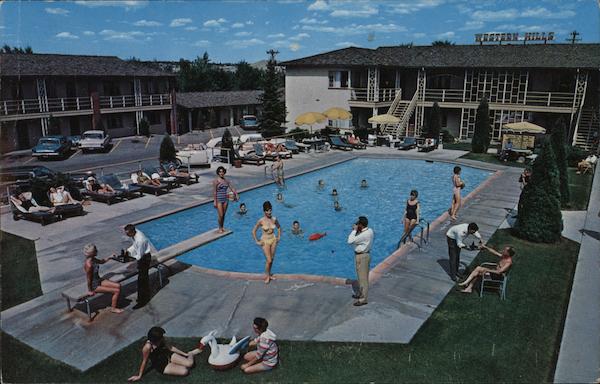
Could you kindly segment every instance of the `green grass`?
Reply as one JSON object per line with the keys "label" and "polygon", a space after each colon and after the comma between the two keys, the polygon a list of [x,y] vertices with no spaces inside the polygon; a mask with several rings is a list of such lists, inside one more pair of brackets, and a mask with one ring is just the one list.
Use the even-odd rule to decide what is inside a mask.
{"label": "green grass", "polygon": [[2,255],[2,266],[0,274],[1,286],[1,294],[2,302],[1,309],[4,310],[19,304],[30,300],[42,294],[39,276],[34,242],[30,240],[1,231],[0,232],[0,251]]}
{"label": "green grass", "polygon": [[[506,230],[498,230],[489,242],[498,248],[506,244],[513,245],[517,251],[508,286],[507,301],[500,301],[496,294],[490,292],[480,299],[476,294],[466,295],[454,290],[449,294],[408,345],[385,344],[303,342],[279,341],[283,366],[272,372],[246,377],[238,369],[217,373],[207,367],[207,351],[197,358],[197,365],[190,376],[184,380],[160,376],[154,371],[144,376],[143,382],[218,382],[241,383],[280,382],[325,382],[329,383],[382,382],[550,382],[552,378],[578,252],[579,245],[566,239],[557,244],[534,244],[515,238]],[[2,360],[3,380],[10,382],[123,382],[138,370],[142,340],[136,342],[84,373],[80,373],[37,352],[3,333],[2,338]],[[174,344],[188,350],[193,348],[197,339],[172,339]],[[473,265],[495,259],[483,251],[477,257]],[[273,324],[275,330],[286,326]],[[402,323],[389,325],[402,328]]]}
{"label": "green grass", "polygon": [[499,165],[510,166],[520,168],[524,168],[528,166],[523,163],[519,163],[515,161],[509,161],[505,162],[498,160],[497,155],[493,154],[484,153],[486,154],[478,153],[474,153],[470,152],[460,157],[460,158],[480,161],[494,164]]}
{"label": "green grass", "polygon": [[467,151],[471,151],[471,143],[463,142],[459,142],[457,143],[443,143],[443,147],[444,149],[455,150]]}
{"label": "green grass", "polygon": [[586,210],[588,205],[593,179],[593,174],[589,173],[582,175],[576,174],[577,168],[568,168],[568,177],[571,197],[568,210]]}

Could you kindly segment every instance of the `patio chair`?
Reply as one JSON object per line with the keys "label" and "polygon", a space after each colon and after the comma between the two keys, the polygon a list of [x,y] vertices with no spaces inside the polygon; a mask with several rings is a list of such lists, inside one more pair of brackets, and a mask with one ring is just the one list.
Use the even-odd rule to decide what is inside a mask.
{"label": "patio chair", "polygon": [[405,137],[403,141],[403,142],[397,144],[397,146],[398,150],[408,150],[416,148],[417,144],[417,141],[415,137]]}
{"label": "patio chair", "polygon": [[356,138],[354,138],[350,136],[346,140],[346,141],[350,146],[351,144],[354,149],[366,149],[367,147],[367,145]]}
{"label": "patio chair", "polygon": [[352,150],[353,146],[342,141],[341,136],[332,135],[331,137],[330,135],[331,144],[331,148],[335,148],[345,150]]}
{"label": "patio chair", "polygon": [[115,202],[121,201],[124,196],[123,192],[117,191],[116,189],[114,193],[103,193],[92,191],[88,189],[88,183],[87,179],[83,182],[84,188],[80,190],[81,194],[86,197],[88,197],[94,201],[101,202],[110,205]]}
{"label": "patio chair", "polygon": [[264,159],[265,160],[274,161],[277,155],[272,153],[268,154],[266,154],[264,148],[262,144],[254,144],[254,150],[256,155]]}
{"label": "patio chair", "polygon": [[247,164],[258,165],[256,166],[262,165],[266,163],[265,160],[264,156],[262,157],[253,152],[248,153],[243,155],[243,156],[236,152],[236,159],[241,160],[242,164]]}
{"label": "patio chair", "polygon": [[417,147],[419,152],[428,152],[433,150],[437,147],[436,143],[436,139],[428,138],[421,144],[418,144]]}
{"label": "patio chair", "polygon": [[142,190],[139,186],[131,185],[126,185],[122,183],[118,177],[114,174],[106,174],[108,175],[103,175],[100,179],[102,183],[110,185],[115,191],[122,193],[125,198],[131,198],[144,196]]}
{"label": "patio chair", "polygon": [[[29,212],[19,204],[15,203],[13,195],[9,198],[12,215],[15,221],[22,219],[35,222],[39,222],[43,227],[53,221],[59,220],[61,218],[56,213],[44,211],[36,212]],[[37,202],[31,197],[31,202],[37,207]]]}
{"label": "patio chair", "polygon": [[[186,174],[179,173],[179,169],[183,167],[179,167],[174,163],[170,162],[168,163],[161,163],[160,168],[161,172],[160,175],[166,175],[164,176],[174,177],[176,182],[179,184],[183,183],[187,185],[198,182],[198,175],[194,173],[189,172],[189,168],[185,166]],[[176,174],[172,176],[169,172],[170,169],[174,169],[176,172]]]}
{"label": "patio chair", "polygon": [[157,179],[161,182],[159,183],[168,185],[168,189],[172,189],[172,188],[180,186],[177,178],[168,174],[162,167],[145,167],[141,170],[143,170],[144,174],[149,175],[152,180]]}
{"label": "patio chair", "polygon": [[[131,174],[132,185],[140,187],[142,191],[147,193],[151,193],[157,196],[161,193],[167,193],[169,190],[169,185],[161,183],[160,185],[138,183],[138,176],[136,171]],[[143,175],[149,178],[151,177],[147,173],[143,173]]]}
{"label": "patio chair", "polygon": [[294,154],[298,154],[300,150],[295,141],[293,140],[287,139],[284,143],[285,148],[290,151]]}
{"label": "patio chair", "polygon": [[[482,297],[484,289],[488,288],[497,290],[500,296],[501,301],[506,299],[506,288],[508,280],[510,269],[502,274],[490,273],[486,273],[481,277],[480,288],[480,297]],[[496,263],[491,263],[487,262],[480,265],[491,269],[498,267]]]}

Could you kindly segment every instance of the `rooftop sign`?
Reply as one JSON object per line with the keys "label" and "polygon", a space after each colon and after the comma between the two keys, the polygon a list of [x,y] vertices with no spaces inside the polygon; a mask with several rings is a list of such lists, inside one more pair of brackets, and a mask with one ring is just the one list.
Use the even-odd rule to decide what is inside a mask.
{"label": "rooftop sign", "polygon": [[545,42],[554,40],[554,32],[526,32],[522,36],[517,32],[515,33],[491,33],[475,34],[475,41],[481,44],[486,43],[496,43],[502,44],[503,41],[509,42],[518,41],[523,41],[523,43],[530,41],[541,41]]}

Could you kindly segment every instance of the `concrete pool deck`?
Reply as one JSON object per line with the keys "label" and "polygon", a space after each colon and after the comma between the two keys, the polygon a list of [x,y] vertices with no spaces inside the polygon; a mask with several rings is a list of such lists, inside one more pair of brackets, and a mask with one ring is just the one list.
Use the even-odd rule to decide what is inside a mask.
{"label": "concrete pool deck", "polygon": [[[199,184],[183,187],[163,196],[149,196],[110,206],[94,203],[86,208],[90,214],[43,227],[35,223],[22,221],[14,222],[9,215],[2,215],[2,230],[35,240],[43,295],[35,299],[2,312],[2,329],[26,344],[80,370],[86,370],[144,335],[151,326],[162,325],[171,336],[202,336],[214,329],[219,329],[219,337],[244,336],[251,332],[250,321],[256,316],[267,317],[280,339],[305,340],[408,343],[454,285],[446,273],[448,262],[445,232],[450,225],[449,220],[442,218],[432,230],[429,244],[419,251],[414,245],[394,260],[385,272],[371,271],[372,277],[377,277],[370,290],[369,305],[358,308],[352,307],[351,286],[335,285],[326,282],[279,279],[267,286],[261,281],[225,278],[175,261],[170,267],[173,272],[165,287],[156,292],[150,304],[139,310],[131,310],[134,281],[124,287],[126,311],[119,316],[102,310],[91,323],[81,311],[68,312],[60,293],[64,288],[83,282],[81,249],[85,243],[96,242],[102,257],[127,246],[129,242],[120,231],[122,225],[211,200],[210,182],[214,176],[214,171],[202,172]],[[476,221],[484,238],[488,238],[502,223],[516,205],[520,191],[517,181],[520,169],[455,159],[465,152],[440,150],[429,153],[404,152],[378,146],[364,151],[315,153],[296,155],[293,160],[285,160],[286,176],[290,176],[357,156],[375,156],[389,158],[410,158],[452,162],[499,171],[466,201],[458,222]],[[263,165],[229,169],[228,175],[241,190],[267,182]],[[477,252],[462,252],[462,263],[469,264]],[[157,287],[155,275],[153,287]]]}

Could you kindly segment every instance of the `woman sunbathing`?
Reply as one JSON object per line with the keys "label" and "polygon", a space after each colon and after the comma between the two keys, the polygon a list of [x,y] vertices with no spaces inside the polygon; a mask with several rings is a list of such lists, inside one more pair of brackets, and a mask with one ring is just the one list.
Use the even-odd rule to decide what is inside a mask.
{"label": "woman sunbathing", "polygon": [[510,246],[506,246],[501,253],[485,245],[482,245],[481,249],[486,249],[491,253],[501,258],[495,269],[480,266],[476,267],[466,280],[458,285],[465,288],[460,292],[467,293],[471,293],[476,280],[481,278],[484,274],[489,273],[497,275],[500,275],[506,272],[512,265],[512,258],[515,254],[514,248]]}
{"label": "woman sunbathing", "polygon": [[90,176],[89,178],[88,176],[86,188],[88,191],[97,193],[102,194],[110,194],[115,193],[115,191],[110,185],[102,183],[102,184],[97,182],[97,181],[94,177]]}
{"label": "woman sunbathing", "polygon": [[140,170],[138,170],[137,173],[137,183],[140,184],[151,185],[160,186],[161,184],[160,179],[158,178],[152,178],[147,175],[147,174]]}
{"label": "woman sunbathing", "polygon": [[35,200],[32,196],[31,192],[23,192],[17,191],[14,195],[10,197],[11,202],[16,206],[24,209],[27,213],[42,212],[47,212],[51,213],[54,212],[54,208],[50,208],[45,206],[40,206]]}
{"label": "woman sunbathing", "polygon": [[69,191],[65,190],[65,186],[60,186],[55,188],[51,187],[49,190],[49,195],[50,201],[53,206],[73,204],[80,204],[81,206],[82,202],[75,200],[71,195]]}

